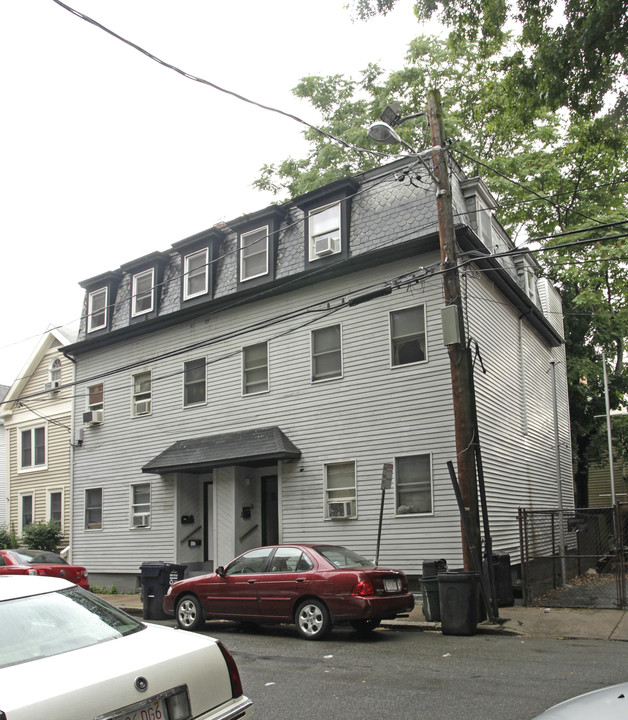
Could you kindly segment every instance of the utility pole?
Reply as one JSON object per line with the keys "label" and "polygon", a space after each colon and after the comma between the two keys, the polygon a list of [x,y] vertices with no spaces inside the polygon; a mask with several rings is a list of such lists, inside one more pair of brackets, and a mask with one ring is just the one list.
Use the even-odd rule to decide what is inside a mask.
{"label": "utility pole", "polygon": [[475,442],[472,388],[472,365],[466,342],[463,311],[457,260],[457,253],[451,190],[444,146],[441,98],[439,92],[433,90],[428,93],[428,113],[433,151],[434,174],[438,183],[437,196],[437,207],[445,304],[456,308],[457,341],[448,345],[451,374],[457,459],[457,478],[464,506],[467,510],[468,525],[471,538],[467,538],[463,522],[461,528],[464,569],[477,571],[470,547],[481,549],[480,525],[475,460]]}

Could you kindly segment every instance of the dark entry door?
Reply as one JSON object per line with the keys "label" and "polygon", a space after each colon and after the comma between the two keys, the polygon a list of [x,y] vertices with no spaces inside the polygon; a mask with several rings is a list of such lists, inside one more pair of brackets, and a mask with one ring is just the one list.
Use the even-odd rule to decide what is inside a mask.
{"label": "dark entry door", "polygon": [[279,540],[278,499],[278,488],[277,475],[265,476],[261,477],[262,491],[262,545],[268,545],[278,544]]}

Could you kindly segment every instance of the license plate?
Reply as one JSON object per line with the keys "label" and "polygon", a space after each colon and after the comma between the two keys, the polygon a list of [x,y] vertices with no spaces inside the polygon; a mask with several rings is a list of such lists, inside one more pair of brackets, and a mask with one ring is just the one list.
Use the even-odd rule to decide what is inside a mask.
{"label": "license plate", "polygon": [[161,699],[156,699],[143,706],[119,715],[111,716],[110,720],[167,720],[168,716],[164,703]]}
{"label": "license plate", "polygon": [[400,583],[399,579],[396,578],[392,579],[384,579],[384,588],[386,592],[398,592],[400,589]]}

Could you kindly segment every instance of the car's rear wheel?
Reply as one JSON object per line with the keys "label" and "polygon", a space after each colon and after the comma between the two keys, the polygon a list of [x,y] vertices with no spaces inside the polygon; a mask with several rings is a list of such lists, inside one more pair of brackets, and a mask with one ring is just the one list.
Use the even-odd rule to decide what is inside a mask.
{"label": "car's rear wheel", "polygon": [[301,637],[310,640],[317,640],[326,636],[331,629],[331,621],[329,613],[324,603],[316,599],[310,599],[303,602],[298,608],[295,614],[295,621],[297,629]]}
{"label": "car's rear wheel", "polygon": [[176,607],[176,617],[179,627],[186,630],[195,630],[202,626],[205,622],[201,605],[198,599],[188,594],[179,600]]}
{"label": "car's rear wheel", "polygon": [[350,623],[353,628],[357,631],[362,634],[366,634],[374,630],[379,626],[381,622],[381,618],[367,618],[365,619],[357,620]]}

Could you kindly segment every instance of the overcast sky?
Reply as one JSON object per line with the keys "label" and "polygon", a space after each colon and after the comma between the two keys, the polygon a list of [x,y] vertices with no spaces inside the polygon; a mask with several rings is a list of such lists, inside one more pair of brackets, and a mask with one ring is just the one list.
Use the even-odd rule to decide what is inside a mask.
{"label": "overcast sky", "polygon": [[[3,109],[0,115],[0,232],[2,273],[0,279],[0,384],[12,384],[48,326],[76,327],[84,294],[77,283],[153,251],[169,249],[170,245],[217,223],[267,206],[273,198],[250,187],[263,164],[304,155],[302,124],[243,102],[173,72],[49,0],[0,0],[0,90]],[[412,13],[412,0],[400,0],[392,15],[354,24],[340,0],[66,0],[69,5],[170,64],[249,98],[287,111],[317,125],[319,119],[311,107],[290,94],[302,76],[340,73],[355,76],[372,61],[391,71],[401,66],[409,41],[421,31]]]}

